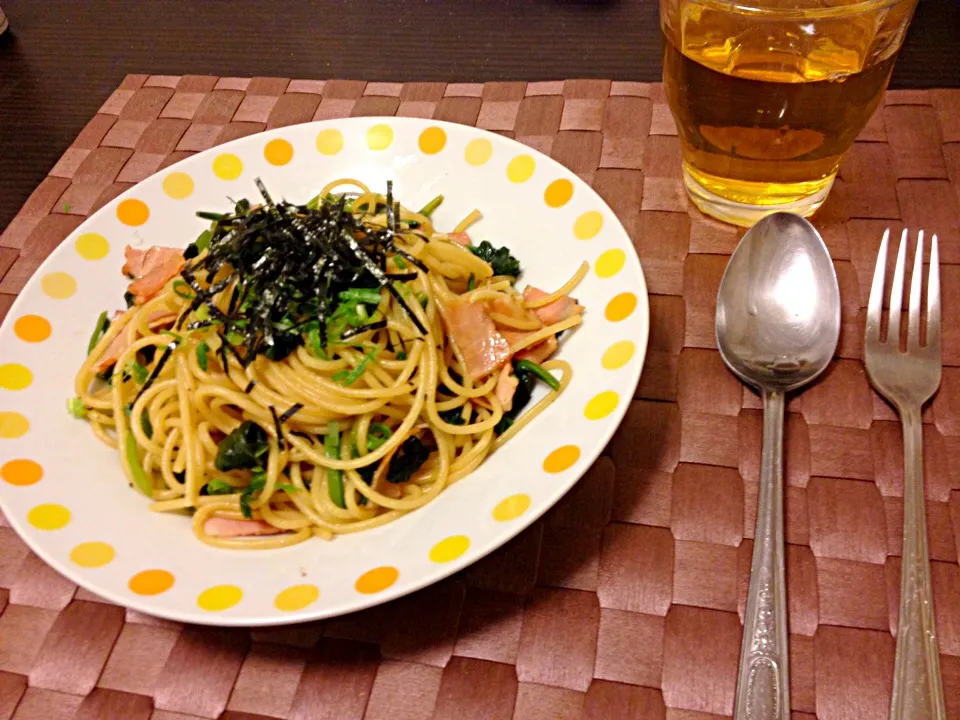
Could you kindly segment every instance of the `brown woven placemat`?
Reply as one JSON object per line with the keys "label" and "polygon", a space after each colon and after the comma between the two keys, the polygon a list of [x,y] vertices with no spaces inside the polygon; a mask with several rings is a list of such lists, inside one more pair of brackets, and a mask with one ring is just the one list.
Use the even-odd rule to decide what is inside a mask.
{"label": "brown woven placemat", "polygon": [[[558,507],[503,549],[447,581],[388,605],[336,620],[269,630],[210,629],[156,620],[103,601],[59,576],[30,552],[0,517],[0,720],[120,719],[137,720],[381,719],[544,720],[635,718],[705,720],[731,715],[752,542],[761,432],[759,404],[723,367],[712,338],[718,281],[740,234],[689,209],[682,189],[676,131],[659,85],[601,81],[466,84],[382,83],[137,75],[125,78],[0,237],[0,317],[47,254],[97,208],[149,174],[197,151],[271,127],[349,115],[409,115],[461,122],[507,134],[555,157],[593,185],[611,205],[633,237],[652,293],[650,350],[636,399],[607,453]],[[790,402],[787,426],[787,562],[794,720],[886,719],[892,681],[902,525],[901,432],[895,416],[869,387],[861,361],[864,309],[882,229],[924,228],[940,236],[945,312],[943,385],[925,418],[928,523],[944,685],[950,719],[960,719],[960,470],[953,460],[960,451],[960,127],[960,91],[892,91],[845,161],[832,195],[816,220],[835,259],[844,303],[839,357],[821,383]]]}

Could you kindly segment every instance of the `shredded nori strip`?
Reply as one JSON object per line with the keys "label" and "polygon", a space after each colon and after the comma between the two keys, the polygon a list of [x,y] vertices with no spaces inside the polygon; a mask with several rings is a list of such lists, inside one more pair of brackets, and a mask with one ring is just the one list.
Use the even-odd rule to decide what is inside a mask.
{"label": "shredded nori strip", "polygon": [[269,409],[274,422],[275,430],[277,437],[278,449],[283,450],[284,448],[284,440],[282,432],[281,422],[273,405],[269,405]]}
{"label": "shredded nori strip", "polygon": [[387,321],[385,320],[378,321],[345,330],[340,336],[343,341],[369,331],[383,329],[387,327]]}
{"label": "shredded nori strip", "polygon": [[248,394],[253,390],[257,383],[256,380],[250,380],[250,381],[243,391],[246,394]]}
{"label": "shredded nori strip", "polygon": [[159,375],[178,343],[177,341],[173,341],[166,346],[164,350],[149,376],[134,399],[134,403],[147,391]]}
{"label": "shredded nori strip", "polygon": [[298,412],[305,406],[301,403],[297,403],[292,406],[279,417],[279,424],[282,425],[289,420]]}

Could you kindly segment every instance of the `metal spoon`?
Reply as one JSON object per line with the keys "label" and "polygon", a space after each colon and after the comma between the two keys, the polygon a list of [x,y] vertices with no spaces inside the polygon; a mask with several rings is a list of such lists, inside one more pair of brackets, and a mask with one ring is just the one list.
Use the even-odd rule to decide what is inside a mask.
{"label": "metal spoon", "polygon": [[790,716],[783,521],[782,452],[785,394],[811,381],[827,367],[837,347],[840,324],[839,288],[830,254],[816,229],[801,217],[786,213],[774,213],[763,218],[746,233],[731,258],[720,285],[716,316],[716,340],[722,357],[732,371],[762,394],[764,413],[761,470],[757,520],[734,715],[735,720],[789,720]]}

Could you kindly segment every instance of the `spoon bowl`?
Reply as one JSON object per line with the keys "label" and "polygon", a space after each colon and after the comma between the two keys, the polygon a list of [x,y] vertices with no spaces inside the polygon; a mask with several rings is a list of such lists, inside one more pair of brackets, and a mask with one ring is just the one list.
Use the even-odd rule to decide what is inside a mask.
{"label": "spoon bowl", "polygon": [[741,379],[756,388],[785,392],[810,382],[826,368],[837,346],[840,326],[840,300],[836,274],[828,251],[816,228],[798,215],[776,213],[764,217],[746,233],[730,260],[721,282],[716,315],[716,340],[724,361]]}
{"label": "spoon bowl", "polygon": [[783,432],[785,393],[811,381],[827,367],[837,347],[840,325],[840,303],[838,283],[830,255],[820,235],[810,223],[797,215],[777,213],[765,217],[746,233],[731,258],[720,285],[716,316],[716,340],[723,359],[735,374],[762,393],[764,410],[763,437],[755,537],[733,720],[790,720],[783,516]]}

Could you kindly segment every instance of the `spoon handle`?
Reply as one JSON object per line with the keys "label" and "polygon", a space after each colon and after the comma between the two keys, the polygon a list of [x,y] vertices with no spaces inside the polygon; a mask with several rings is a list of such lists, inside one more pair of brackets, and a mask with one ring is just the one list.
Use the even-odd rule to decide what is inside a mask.
{"label": "spoon handle", "polygon": [[783,445],[784,395],[780,392],[765,391],[763,396],[764,416],[760,483],[756,527],[749,589],[744,620],[744,629],[734,713],[735,720],[789,720],[790,714],[784,544],[783,479]]}

